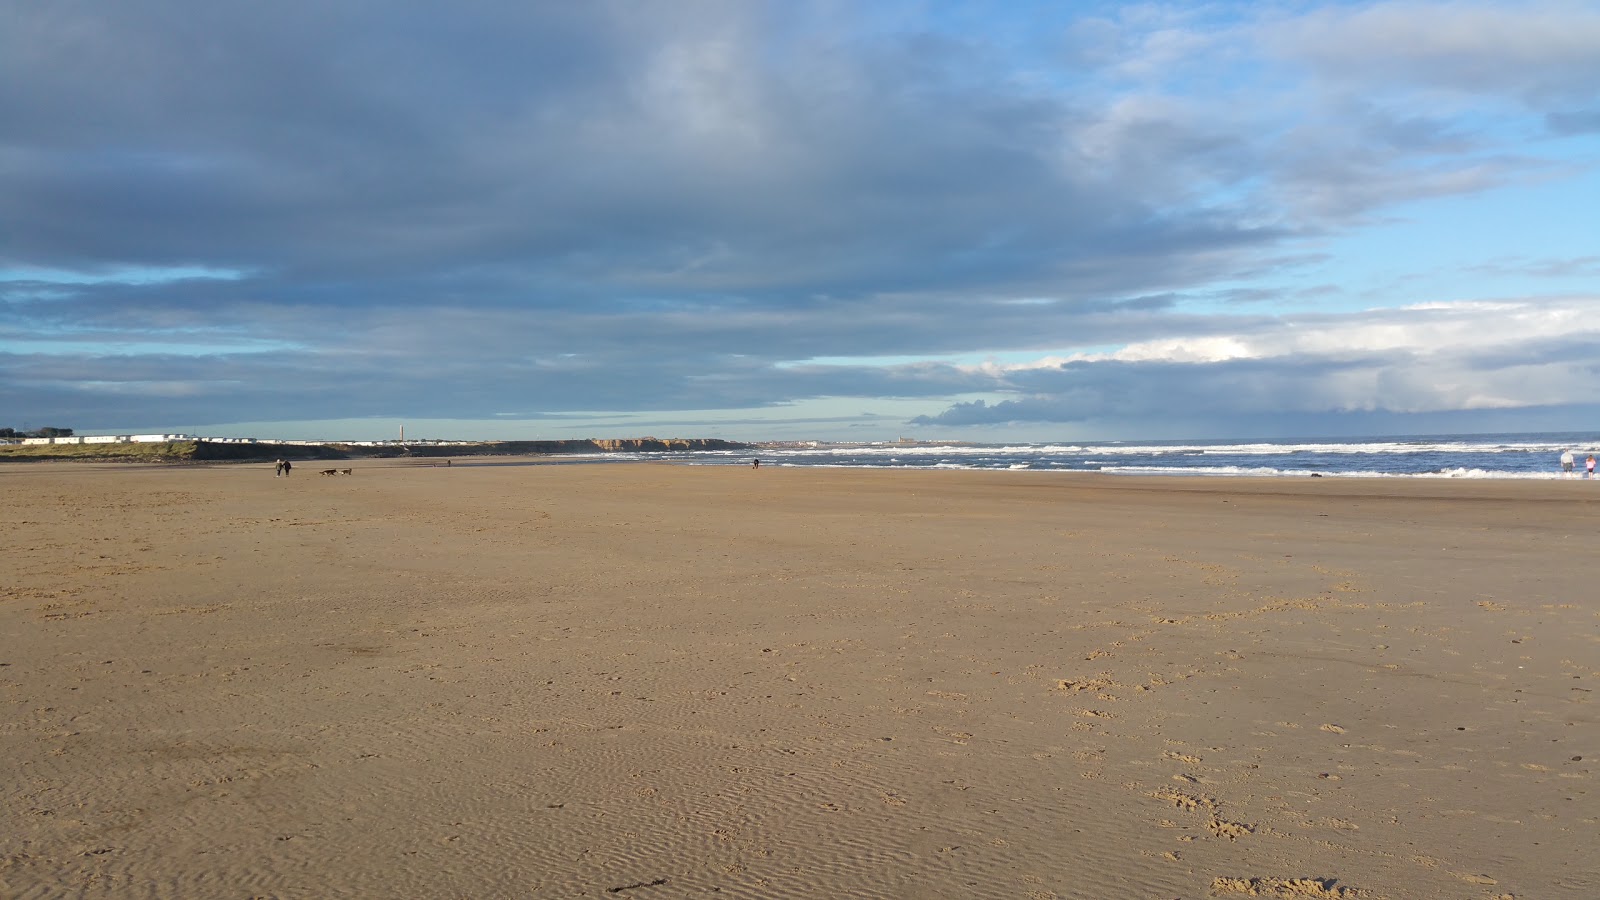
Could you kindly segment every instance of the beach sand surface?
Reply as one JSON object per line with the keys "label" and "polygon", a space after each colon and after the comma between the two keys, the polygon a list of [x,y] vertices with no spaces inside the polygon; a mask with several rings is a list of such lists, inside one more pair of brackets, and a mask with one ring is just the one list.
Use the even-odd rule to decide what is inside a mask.
{"label": "beach sand surface", "polygon": [[0,467],[9,520],[0,537],[0,779],[0,897],[100,897],[1137,898],[1599,898],[1600,483],[1425,480],[1125,478],[1041,473],[872,471],[589,463],[424,465],[356,461],[352,476],[320,477],[311,464],[274,479],[270,465],[167,467],[43,463]]}

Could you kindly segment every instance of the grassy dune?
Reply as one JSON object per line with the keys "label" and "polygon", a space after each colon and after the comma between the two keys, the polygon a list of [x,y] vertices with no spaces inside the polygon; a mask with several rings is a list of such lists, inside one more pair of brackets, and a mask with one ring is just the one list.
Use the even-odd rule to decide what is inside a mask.
{"label": "grassy dune", "polygon": [[194,440],[153,443],[45,444],[0,446],[0,460],[100,460],[155,461],[189,460],[195,457],[197,444]]}

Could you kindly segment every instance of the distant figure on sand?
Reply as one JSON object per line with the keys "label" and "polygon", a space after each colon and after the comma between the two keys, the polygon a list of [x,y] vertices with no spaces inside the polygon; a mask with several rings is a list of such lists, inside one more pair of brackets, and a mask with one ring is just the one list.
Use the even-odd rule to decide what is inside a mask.
{"label": "distant figure on sand", "polygon": [[1596,460],[1593,454],[1587,456],[1585,463],[1586,467],[1586,477],[1590,479],[1594,479],[1596,464]]}
{"label": "distant figure on sand", "polygon": [[293,465],[287,460],[282,460],[282,472],[285,477],[289,476]]}
{"label": "distant figure on sand", "polygon": [[1563,450],[1560,460],[1563,473],[1567,477],[1571,477],[1574,469],[1574,456],[1571,449]]}
{"label": "distant figure on sand", "polygon": [[286,462],[281,458],[275,461],[275,477],[282,477],[284,473]]}
{"label": "distant figure on sand", "polygon": [[760,459],[752,459],[752,468],[760,468]]}

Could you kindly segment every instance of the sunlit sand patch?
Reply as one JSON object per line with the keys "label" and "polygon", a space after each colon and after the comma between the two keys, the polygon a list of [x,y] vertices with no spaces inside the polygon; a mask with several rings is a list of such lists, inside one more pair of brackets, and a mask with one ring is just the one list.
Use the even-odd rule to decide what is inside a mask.
{"label": "sunlit sand patch", "polygon": [[[1566,800],[1589,782],[1577,715],[1595,679],[1590,605],[1551,603],[1595,583],[1600,565],[1541,539],[1593,516],[1561,505],[1455,503],[1493,486],[1441,486],[1420,501],[1389,485],[1329,486],[1386,502],[1345,525],[1306,515],[1314,503],[1292,492],[1220,525],[1208,512],[1229,484],[1158,491],[1087,478],[1046,499],[1037,480],[900,473],[892,486],[860,473],[788,473],[756,494],[716,469],[564,467],[562,471],[464,469],[448,486],[377,473],[337,503],[220,469],[184,472],[183,530],[161,522],[138,499],[166,475],[91,479],[48,495],[82,513],[8,533],[34,574],[0,608],[21,640],[4,647],[0,672],[15,709],[0,839],[39,849],[5,871],[26,896],[81,895],[111,884],[163,883],[176,895],[503,895],[507,860],[540,858],[540,895],[783,895],[794,871],[817,872],[816,893],[866,895],[891,879],[908,896],[976,895],[1167,896],[1359,897],[1345,877],[1377,897],[1490,895],[1457,877],[1494,858],[1494,890],[1563,897],[1560,871],[1596,827]],[[210,754],[188,760],[126,753],[160,734]],[[108,565],[138,559],[203,576],[180,582],[157,571],[121,574],[107,595]],[[1469,533],[1485,535],[1460,571],[1427,555]],[[299,752],[278,762],[241,753],[279,740]],[[1055,540],[1062,529],[1094,536],[1117,553]],[[109,492],[121,511],[101,529],[92,513]],[[1462,615],[1484,600],[1520,618]],[[940,515],[906,518],[936,496]],[[116,838],[77,840],[109,823]],[[40,622],[43,613],[104,613]]]}

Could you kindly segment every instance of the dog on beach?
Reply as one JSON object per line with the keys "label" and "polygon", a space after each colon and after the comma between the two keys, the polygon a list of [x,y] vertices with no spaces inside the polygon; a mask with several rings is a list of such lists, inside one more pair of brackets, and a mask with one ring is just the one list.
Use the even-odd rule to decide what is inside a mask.
{"label": "dog on beach", "polygon": [[325,476],[333,476],[338,474],[338,469],[326,469],[320,471],[319,474]]}
{"label": "dog on beach", "polygon": [[353,475],[353,469],[349,468],[339,469],[339,474],[344,475]]}

